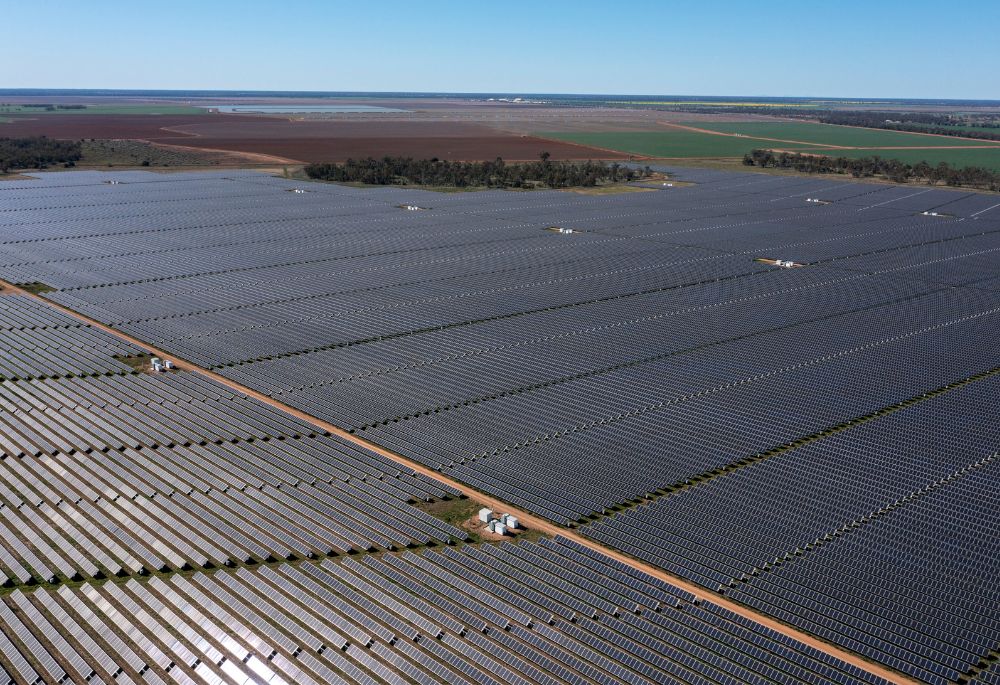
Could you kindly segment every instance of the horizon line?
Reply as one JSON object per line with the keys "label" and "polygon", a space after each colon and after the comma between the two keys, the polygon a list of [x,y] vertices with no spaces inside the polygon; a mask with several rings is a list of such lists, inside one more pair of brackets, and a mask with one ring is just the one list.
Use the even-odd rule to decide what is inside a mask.
{"label": "horizon line", "polygon": [[695,98],[728,100],[735,99],[789,100],[880,103],[878,102],[900,102],[987,103],[1000,105],[1000,100],[972,98],[849,96],[730,94],[724,95],[692,94],[613,93],[488,91],[404,91],[382,90],[363,91],[353,90],[284,90],[231,88],[227,89],[213,88],[66,88],[56,87],[0,88],[0,95],[65,94],[86,94],[94,96],[108,96],[118,94],[202,94],[209,96],[216,94],[270,95],[355,96],[457,96],[462,97],[485,96],[520,97],[570,97],[691,99]]}

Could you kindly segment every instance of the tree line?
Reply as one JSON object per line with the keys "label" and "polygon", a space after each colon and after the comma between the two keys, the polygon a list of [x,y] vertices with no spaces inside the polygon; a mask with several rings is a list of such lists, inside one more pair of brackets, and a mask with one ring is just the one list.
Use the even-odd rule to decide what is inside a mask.
{"label": "tree line", "polygon": [[6,173],[15,169],[43,169],[53,164],[63,164],[67,166],[75,166],[75,162],[82,158],[82,147],[79,141],[55,140],[42,136],[37,137],[10,138],[8,137],[0,138],[0,173]]}
{"label": "tree line", "polygon": [[909,164],[898,160],[875,157],[852,158],[790,153],[776,153],[770,150],[756,149],[744,155],[743,165],[767,168],[779,168],[811,173],[849,174],[856,178],[882,178],[899,183],[922,181],[932,184],[1000,191],[1000,173],[981,167],[954,167],[944,162],[934,165],[924,162]]}
{"label": "tree line", "polygon": [[454,162],[437,159],[417,159],[397,157],[350,159],[343,163],[315,163],[305,167],[306,174],[313,179],[340,182],[355,182],[374,185],[404,185],[443,186],[465,188],[544,188],[593,187],[600,184],[634,181],[650,173],[649,169],[639,170],[620,165],[601,162],[551,162],[548,153],[542,153],[538,162],[507,163],[499,157],[493,161],[473,162]]}
{"label": "tree line", "polygon": [[20,104],[0,103],[0,109],[6,110],[15,109],[41,109],[45,111],[70,110],[84,110],[88,106],[79,104],[67,105],[60,105],[48,103],[36,103]]}

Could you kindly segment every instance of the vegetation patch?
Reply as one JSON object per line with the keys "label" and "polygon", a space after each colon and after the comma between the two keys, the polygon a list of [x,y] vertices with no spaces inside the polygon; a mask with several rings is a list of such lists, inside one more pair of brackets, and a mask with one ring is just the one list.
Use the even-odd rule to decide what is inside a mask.
{"label": "vegetation patch", "polygon": [[[661,158],[738,158],[762,144],[758,142],[740,137],[716,135],[694,131],[676,129],[651,132],[592,132],[570,133],[544,133],[539,135],[573,143],[625,152],[644,157]],[[795,145],[783,145],[783,147],[795,147]]]}
{"label": "vegetation patch", "polygon": [[638,157],[677,160],[708,160],[739,159],[757,149],[768,147],[780,151],[854,157],[870,157],[875,155],[914,164],[924,161],[930,164],[944,162],[953,167],[969,166],[1000,170],[1000,144],[990,141],[903,132],[894,130],[876,130],[807,122],[776,122],[700,122],[691,125],[701,128],[704,132],[679,128],[655,132],[627,132],[543,133],[546,137],[633,154]]}
{"label": "vegetation patch", "polygon": [[466,530],[469,534],[472,542],[478,542],[482,539],[474,530],[470,530],[465,524],[471,519],[475,520],[480,507],[478,503],[466,497],[462,497],[444,500],[437,500],[430,502],[420,502],[413,505],[425,512],[455,527]]}
{"label": "vegetation patch", "polygon": [[1000,171],[1000,146],[980,148],[943,149],[939,148],[923,149],[873,150],[859,149],[855,150],[807,149],[798,149],[793,151],[803,154],[830,155],[854,159],[877,156],[884,159],[890,159],[914,165],[925,163],[931,165],[945,164],[953,168],[976,167]]}
{"label": "vegetation patch", "polygon": [[861,111],[838,111],[821,114],[817,118],[823,123],[900,131],[972,138],[981,140],[1000,141],[1000,120],[990,116],[983,116],[921,112]]}
{"label": "vegetation patch", "polygon": [[459,498],[429,502],[421,502],[414,505],[425,512],[449,524],[465,531],[469,536],[468,544],[478,544],[484,542],[494,542],[506,539],[514,539],[534,541],[546,536],[543,532],[529,528],[525,528],[523,522],[517,530],[508,530],[505,536],[493,533],[486,528],[486,524],[480,521],[478,517],[479,510],[483,507],[480,503],[463,496]]}
{"label": "vegetation patch", "polygon": [[24,104],[16,104],[0,103],[0,112],[15,113],[33,113],[63,111],[74,111],[86,109],[86,105],[75,104],[65,105],[46,103]]}
{"label": "vegetation patch", "polygon": [[[166,359],[154,356],[149,353],[141,353],[132,355],[114,355],[114,359],[130,367],[134,372],[153,375],[160,373],[176,373],[180,371],[171,359],[172,368],[167,368],[163,363]],[[159,372],[153,365],[154,360],[161,364]]]}
{"label": "vegetation patch", "polygon": [[36,137],[0,138],[0,173],[4,174],[17,169],[44,169],[54,164],[60,164],[71,168],[82,156],[81,144],[77,141],[54,140],[43,136]]}
{"label": "vegetation patch", "polygon": [[656,190],[652,187],[619,184],[613,185],[599,186],[590,188],[575,188],[559,189],[563,192],[569,192],[583,195],[598,196],[613,195],[640,192],[646,192]]}
{"label": "vegetation patch", "polygon": [[93,167],[167,167],[214,166],[233,161],[228,155],[204,151],[170,148],[133,140],[105,140],[98,139],[81,141],[82,155],[79,165]]}
{"label": "vegetation patch", "polygon": [[37,281],[32,282],[19,283],[15,285],[25,291],[33,294],[40,295],[50,292],[56,291],[57,289],[47,284]]}
{"label": "vegetation patch", "polygon": [[924,182],[934,185],[941,184],[958,187],[967,187],[1000,192],[1000,172],[989,169],[976,167],[953,167],[944,162],[934,165],[924,162],[909,164],[899,160],[876,157],[851,158],[842,156],[832,157],[814,154],[775,153],[769,150],[756,149],[744,157],[743,164],[747,166],[789,169],[802,172],[828,174],[848,174],[856,178],[881,178],[899,183],[906,183],[911,181]]}
{"label": "vegetation patch", "polygon": [[23,180],[29,180],[38,178],[28,174],[15,172],[9,172],[7,173],[0,173],[0,182],[6,181]]}
{"label": "vegetation patch", "polygon": [[537,162],[507,164],[500,158],[487,162],[452,162],[435,158],[423,160],[397,157],[369,158],[348,161],[342,164],[333,163],[311,164],[304,168],[309,178],[326,181],[383,185],[408,185],[465,188],[508,188],[521,189],[544,188],[593,188],[607,184],[619,184],[644,178],[651,172],[647,169],[641,171],[620,165],[601,162],[552,162],[544,151]]}
{"label": "vegetation patch", "polygon": [[204,114],[208,111],[203,108],[184,105],[164,104],[116,104],[110,105],[88,104],[57,104],[49,103],[27,104],[14,104],[0,103],[0,114],[79,114],[98,115],[117,114],[164,115],[180,115]]}
{"label": "vegetation patch", "polygon": [[144,353],[133,355],[115,355],[113,358],[118,361],[125,364],[133,369],[136,373],[141,373],[150,372],[152,355]]}

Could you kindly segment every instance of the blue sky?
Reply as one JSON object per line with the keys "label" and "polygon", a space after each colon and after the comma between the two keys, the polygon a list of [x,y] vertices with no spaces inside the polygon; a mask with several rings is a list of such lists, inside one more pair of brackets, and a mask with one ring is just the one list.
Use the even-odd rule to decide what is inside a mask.
{"label": "blue sky", "polygon": [[948,98],[1000,99],[1000,1],[977,0],[942,3],[923,0],[752,1],[672,1],[508,0],[504,2],[413,0],[406,1],[263,0],[0,0],[0,15],[7,30],[6,56],[0,67],[0,88],[117,88],[597,93]]}

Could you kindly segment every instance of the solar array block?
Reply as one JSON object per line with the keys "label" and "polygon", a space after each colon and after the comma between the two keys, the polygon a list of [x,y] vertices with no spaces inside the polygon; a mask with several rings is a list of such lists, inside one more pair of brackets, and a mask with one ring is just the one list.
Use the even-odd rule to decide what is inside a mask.
{"label": "solar array block", "polygon": [[[321,184],[290,194],[298,183],[253,172],[46,174],[0,187],[0,278],[45,286],[45,297],[557,523],[588,522],[586,534],[929,683],[993,676],[977,664],[997,654],[996,550],[981,541],[994,529],[996,324],[1000,313],[1000,204],[971,192],[684,169],[694,186],[599,197],[550,192],[437,194],[408,188],[360,189]],[[467,533],[425,514],[414,503],[458,495],[454,489],[195,373],[137,373],[131,360],[146,351],[33,298],[0,293],[0,573],[17,590],[2,602],[0,618],[19,637],[0,643],[0,665],[15,680],[349,682],[878,682],[862,671],[831,660],[568,541],[413,553],[399,550],[468,539]],[[193,580],[107,583],[105,577],[195,569]],[[70,580],[84,585],[24,591],[31,583]],[[860,582],[881,589],[862,607],[856,602]]]}

